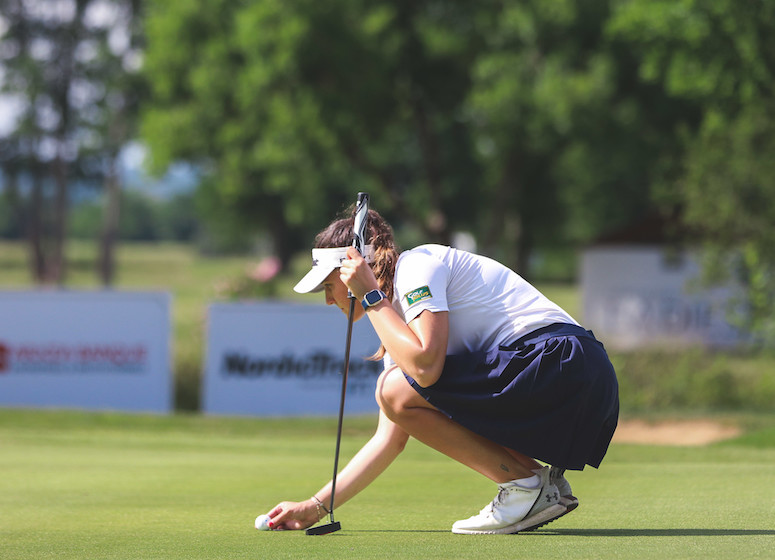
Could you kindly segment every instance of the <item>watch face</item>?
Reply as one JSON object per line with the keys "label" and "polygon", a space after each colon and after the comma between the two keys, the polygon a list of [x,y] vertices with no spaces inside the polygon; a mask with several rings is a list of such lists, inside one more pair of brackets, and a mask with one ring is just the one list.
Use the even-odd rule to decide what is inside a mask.
{"label": "watch face", "polygon": [[373,305],[379,302],[382,298],[380,293],[375,291],[372,291],[366,295],[367,302],[371,305]]}

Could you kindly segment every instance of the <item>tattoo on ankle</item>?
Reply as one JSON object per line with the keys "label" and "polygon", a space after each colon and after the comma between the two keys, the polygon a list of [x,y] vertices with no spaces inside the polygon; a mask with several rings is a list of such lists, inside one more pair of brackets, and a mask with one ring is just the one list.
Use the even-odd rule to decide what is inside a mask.
{"label": "tattoo on ankle", "polygon": [[508,472],[510,472],[510,470],[505,464],[501,464],[500,467],[503,471]]}

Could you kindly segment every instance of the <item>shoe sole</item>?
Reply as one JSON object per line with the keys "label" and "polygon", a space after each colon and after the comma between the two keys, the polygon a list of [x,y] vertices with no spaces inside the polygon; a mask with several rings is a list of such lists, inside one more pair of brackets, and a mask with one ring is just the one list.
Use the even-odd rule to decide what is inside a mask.
{"label": "shoe sole", "polygon": [[565,506],[558,503],[551,506],[515,524],[498,529],[490,530],[477,530],[457,529],[453,528],[452,532],[456,534],[515,534],[521,532],[531,531],[543,526],[568,513],[568,509]]}
{"label": "shoe sole", "polygon": [[563,513],[538,525],[522,530],[521,532],[530,532],[535,530],[564,516],[571,512],[577,508],[579,504],[578,499],[573,496],[565,496],[560,499],[560,504],[564,506],[566,509]]}
{"label": "shoe sole", "polygon": [[567,495],[565,496],[561,496],[560,503],[564,505],[568,510],[568,512],[572,511],[577,508],[579,504],[579,499],[572,495]]}

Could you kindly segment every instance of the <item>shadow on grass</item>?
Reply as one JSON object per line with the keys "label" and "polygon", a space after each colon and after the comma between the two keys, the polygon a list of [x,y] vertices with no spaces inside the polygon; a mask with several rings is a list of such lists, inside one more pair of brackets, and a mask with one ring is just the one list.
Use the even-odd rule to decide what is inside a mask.
{"label": "shadow on grass", "polygon": [[[775,536],[775,530],[761,529],[712,529],[687,528],[683,529],[548,529],[519,533],[521,535],[566,536],[591,537],[668,537],[705,536],[709,537],[718,536],[742,536],[747,537],[760,535],[769,536]],[[364,529],[347,531],[353,533],[451,533],[447,530],[390,529],[381,529],[365,530]]]}
{"label": "shadow on grass", "polygon": [[346,532],[357,533],[450,533],[450,530],[439,530],[405,529],[358,529],[352,530]]}
{"label": "shadow on grass", "polygon": [[533,533],[547,535],[593,537],[673,537],[696,536],[749,536],[762,535],[775,536],[775,530],[761,529],[716,529],[685,528],[681,529],[556,529],[540,530]]}

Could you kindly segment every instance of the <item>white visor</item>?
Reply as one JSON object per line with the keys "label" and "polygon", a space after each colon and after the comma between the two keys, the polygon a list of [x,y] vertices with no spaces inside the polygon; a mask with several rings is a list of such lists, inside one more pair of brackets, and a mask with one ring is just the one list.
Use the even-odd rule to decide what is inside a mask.
{"label": "white visor", "polygon": [[[318,248],[312,249],[312,268],[297,284],[293,289],[298,293],[303,293],[318,292],[322,290],[321,284],[332,271],[340,267],[342,261],[347,259],[347,251],[348,247],[339,247],[337,248]],[[363,252],[364,258],[367,263],[372,263],[374,252],[372,245],[365,245]]]}

